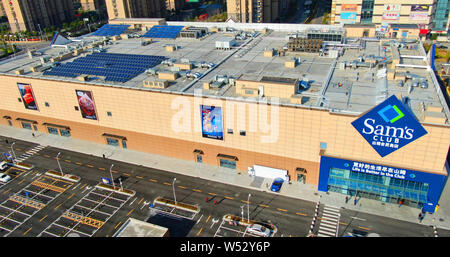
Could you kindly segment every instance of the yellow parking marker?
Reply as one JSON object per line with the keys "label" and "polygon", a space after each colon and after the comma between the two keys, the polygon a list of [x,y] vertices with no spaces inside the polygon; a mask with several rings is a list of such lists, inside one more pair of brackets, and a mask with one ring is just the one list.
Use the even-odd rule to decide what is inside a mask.
{"label": "yellow parking marker", "polygon": [[97,168],[100,170],[105,170],[105,168],[101,167]]}
{"label": "yellow parking marker", "polygon": [[167,182],[163,182],[164,186],[165,185],[171,186],[172,184]]}
{"label": "yellow parking marker", "polygon": [[67,160],[63,160],[66,162],[71,163],[71,160],[65,159]]}
{"label": "yellow parking marker", "polygon": [[197,189],[192,189],[193,191],[198,192],[203,192],[201,190]]}
{"label": "yellow parking marker", "polygon": [[138,203],[138,206],[144,199],[144,197],[142,197]]}
{"label": "yellow parking marker", "polygon": [[80,189],[82,189],[87,186],[87,183],[83,185]]}
{"label": "yellow parking marker", "polygon": [[91,168],[95,167],[94,166],[89,164],[85,165]]}
{"label": "yellow parking marker", "polygon": [[208,193],[209,195],[216,196],[218,194],[214,193]]}
{"label": "yellow parking marker", "polygon": [[345,226],[350,224],[343,222],[340,222],[338,223]]}
{"label": "yellow parking marker", "polygon": [[118,229],[117,228],[122,222],[123,221],[119,221],[119,224],[118,222],[114,228],[114,229]]}
{"label": "yellow parking marker", "polygon": [[78,165],[82,165],[84,163],[78,162],[74,162]]}
{"label": "yellow parking marker", "polygon": [[358,226],[358,228],[366,230],[371,230],[371,229],[366,227]]}
{"label": "yellow parking marker", "polygon": [[295,214],[303,216],[307,216],[307,214],[298,212]]}
{"label": "yellow parking marker", "polygon": [[203,229],[204,228],[201,228],[196,235],[199,236]]}
{"label": "yellow parking marker", "polygon": [[44,157],[50,158],[52,156],[50,156],[46,154],[45,153]]}
{"label": "yellow parking marker", "polygon": [[252,203],[250,202],[245,200],[241,200],[241,202],[248,204]]}
{"label": "yellow parking marker", "polygon": [[277,209],[277,210],[283,212],[287,212],[289,210],[278,208]]}
{"label": "yellow parking marker", "polygon": [[126,216],[128,216],[135,210],[133,209],[131,210],[130,210]]}
{"label": "yellow parking marker", "polygon": [[54,208],[54,210],[57,210],[62,204],[61,202],[59,205]]}
{"label": "yellow parking marker", "polygon": [[136,178],[140,179],[144,179],[143,178],[142,176],[136,176]]}
{"label": "yellow parking marker", "polygon": [[7,190],[2,193],[5,194],[11,190],[11,188],[7,189]]}
{"label": "yellow parking marker", "polygon": [[131,175],[127,173],[123,173],[124,176],[129,176]]}
{"label": "yellow parking marker", "polygon": [[208,222],[211,217],[211,215],[209,215],[205,222],[206,224]]}
{"label": "yellow parking marker", "polygon": [[43,218],[41,218],[39,222],[43,222],[41,221],[43,220],[49,215],[45,215]]}
{"label": "yellow parking marker", "polygon": [[233,197],[225,196],[224,198],[231,200],[235,199]]}
{"label": "yellow parking marker", "polygon": [[177,186],[178,188],[187,189],[187,187],[183,186]]}
{"label": "yellow parking marker", "polygon": [[17,184],[19,185],[24,182],[25,179],[23,179]]}
{"label": "yellow parking marker", "polygon": [[74,192],[73,194],[69,196],[67,200],[71,199],[74,195]]}
{"label": "yellow parking marker", "polygon": [[22,234],[25,235],[33,228],[31,226],[27,231]]}
{"label": "yellow parking marker", "polygon": [[270,206],[265,204],[259,204],[260,207],[269,208],[270,208]]}
{"label": "yellow parking marker", "polygon": [[149,179],[149,181],[157,183],[155,182],[159,182],[157,180],[153,179]]}

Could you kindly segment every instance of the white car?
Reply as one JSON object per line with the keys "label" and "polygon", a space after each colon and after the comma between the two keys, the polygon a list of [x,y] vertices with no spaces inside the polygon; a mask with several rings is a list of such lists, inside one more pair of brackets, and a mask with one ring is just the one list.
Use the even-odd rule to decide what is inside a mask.
{"label": "white car", "polygon": [[8,167],[8,166],[7,162],[3,161],[1,162],[0,163],[0,170],[3,171],[7,169]]}
{"label": "white car", "polygon": [[3,173],[0,173],[0,182],[2,182],[6,183],[11,180],[11,177],[10,176]]}
{"label": "white car", "polygon": [[254,234],[266,237],[269,237],[271,233],[271,230],[268,228],[259,224],[252,224],[246,229],[250,232]]}

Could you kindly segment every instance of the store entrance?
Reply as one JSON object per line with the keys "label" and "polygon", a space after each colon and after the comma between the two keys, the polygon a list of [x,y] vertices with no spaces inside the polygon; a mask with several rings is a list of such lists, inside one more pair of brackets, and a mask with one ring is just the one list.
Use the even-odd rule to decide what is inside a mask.
{"label": "store entrance", "polygon": [[427,183],[418,182],[398,179],[395,178],[355,172],[349,170],[332,168],[330,172],[328,183],[328,190],[353,197],[371,199],[387,203],[400,204],[401,200],[403,205],[419,208],[422,208],[427,199],[428,185]]}

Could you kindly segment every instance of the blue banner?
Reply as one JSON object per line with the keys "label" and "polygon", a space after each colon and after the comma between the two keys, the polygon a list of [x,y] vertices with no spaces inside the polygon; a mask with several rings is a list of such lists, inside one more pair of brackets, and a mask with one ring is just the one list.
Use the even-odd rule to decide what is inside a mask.
{"label": "blue banner", "polygon": [[202,136],[208,138],[223,140],[223,125],[222,112],[220,107],[210,106],[201,105],[202,130]]}

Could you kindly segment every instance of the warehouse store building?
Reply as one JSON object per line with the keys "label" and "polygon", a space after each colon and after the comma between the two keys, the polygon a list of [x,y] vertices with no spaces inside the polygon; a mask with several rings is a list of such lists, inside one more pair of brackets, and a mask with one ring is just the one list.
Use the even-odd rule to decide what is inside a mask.
{"label": "warehouse store building", "polygon": [[[176,22],[158,30],[158,39],[145,46],[141,45],[141,38],[119,36],[128,32],[120,30],[119,35],[107,37],[89,35],[69,43],[64,47],[53,46],[0,63],[1,90],[4,97],[0,103],[0,124],[42,133],[52,134],[55,138],[63,136],[145,152],[244,171],[256,176],[275,177],[316,185],[319,190],[372,198],[384,202],[396,202],[403,199],[405,204],[433,212],[447,180],[448,172],[447,156],[450,142],[449,111],[420,41],[395,41],[348,39],[344,41],[323,41],[320,53],[288,50],[289,35],[310,30],[332,31],[343,30],[340,26],[257,24],[217,24]],[[402,114],[411,114],[425,130],[426,134],[382,157],[351,123],[393,96],[403,104]],[[201,41],[180,40],[177,33],[183,30],[179,26],[208,28],[208,33]],[[233,38],[236,43],[227,50],[216,48],[216,42],[227,37]],[[391,138],[384,137],[386,147],[396,148]],[[234,32],[247,36],[236,39]],[[386,112],[388,119],[395,120],[390,112]]]}

